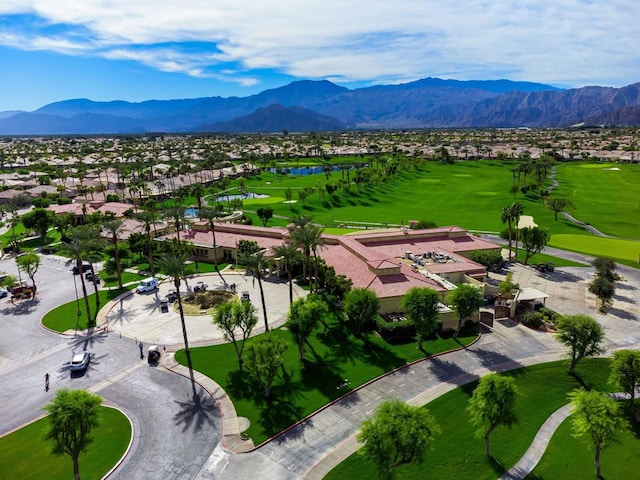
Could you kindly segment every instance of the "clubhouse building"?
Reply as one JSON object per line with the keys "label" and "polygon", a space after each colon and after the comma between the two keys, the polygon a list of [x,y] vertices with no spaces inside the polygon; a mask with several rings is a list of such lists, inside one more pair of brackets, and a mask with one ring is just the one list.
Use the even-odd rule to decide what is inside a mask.
{"label": "clubhouse building", "polygon": [[[501,250],[501,246],[486,241],[457,226],[450,226],[422,230],[400,229],[380,231],[364,231],[342,236],[323,234],[324,245],[319,248],[318,255],[339,274],[343,275],[352,280],[354,288],[367,288],[375,292],[381,303],[380,313],[384,315],[401,311],[401,299],[410,287],[428,287],[439,293],[443,302],[448,291],[455,288],[455,284],[468,283],[481,287],[485,284],[487,272],[484,266],[470,260],[469,255],[475,250]],[[213,235],[206,222],[194,222],[189,230],[181,232],[181,240],[191,243],[195,249],[195,259],[204,262],[217,262],[233,263],[237,261],[237,247],[240,240],[256,241],[269,261],[269,274],[281,275],[284,269],[280,258],[274,256],[270,249],[289,241],[295,226],[271,228],[224,223],[215,223],[216,250],[213,246]],[[441,321],[453,320],[453,312],[442,304]],[[175,231],[157,240],[169,240],[176,237]]]}

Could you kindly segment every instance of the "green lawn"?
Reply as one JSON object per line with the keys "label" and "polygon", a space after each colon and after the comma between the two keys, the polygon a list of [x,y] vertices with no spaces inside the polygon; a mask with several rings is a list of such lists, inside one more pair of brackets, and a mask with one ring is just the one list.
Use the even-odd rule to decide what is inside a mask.
{"label": "green lawn", "polygon": [[614,239],[584,235],[559,234],[553,235],[548,245],[562,249],[586,254],[596,256],[605,256],[610,257],[619,262],[637,268],[639,267],[640,251],[640,241]]}
{"label": "green lawn", "polygon": [[[505,227],[500,222],[500,212],[503,206],[513,202],[514,198],[509,192],[512,181],[511,164],[494,161],[460,162],[454,165],[447,165],[436,162],[421,162],[415,170],[404,171],[376,185],[372,184],[359,190],[353,183],[350,193],[336,193],[332,196],[317,193],[318,182],[322,185],[326,184],[325,174],[292,177],[266,173],[244,180],[249,191],[271,195],[274,200],[261,199],[260,204],[269,204],[274,210],[274,214],[289,217],[295,214],[311,215],[315,221],[331,226],[357,221],[379,224],[406,224],[411,219],[435,221],[439,225],[457,225],[473,230],[499,231]],[[533,215],[539,224],[555,223],[555,231],[570,231],[564,221],[553,222],[553,213],[540,204],[538,200],[519,193],[515,199],[525,205],[525,214]],[[298,192],[306,187],[316,189],[302,205],[298,198]],[[285,188],[291,188],[296,204],[283,204]],[[331,172],[330,183],[334,185],[343,178],[343,172]],[[278,219],[271,219],[270,225],[282,224]],[[244,205],[250,210],[256,210],[251,207],[248,199]]]}
{"label": "green lawn", "polygon": [[[414,343],[392,346],[372,334],[357,338],[350,334],[344,325],[331,315],[328,331],[321,327],[314,332],[307,347],[304,365],[300,363],[297,346],[291,341],[291,335],[284,329],[273,330],[271,334],[283,338],[289,344],[285,354],[285,365],[274,383],[271,400],[265,400],[261,390],[244,374],[239,371],[233,346],[229,344],[190,349],[194,368],[216,381],[232,399],[238,415],[249,418],[251,425],[247,434],[258,444],[356,387],[391,370],[423,356]],[[443,338],[439,337],[425,344],[425,350],[431,354],[458,348],[459,344],[449,336]],[[459,339],[464,345],[475,339],[475,333],[463,332]],[[186,364],[186,354],[182,350],[176,353],[176,358],[182,365]]]}
{"label": "green lawn", "polygon": [[[52,443],[44,439],[48,426],[48,417],[43,418],[0,439],[0,465],[2,465],[0,477],[7,479],[36,480],[42,479],[53,480],[67,480],[73,477],[73,466],[70,456],[55,456],[51,454]],[[101,420],[93,435],[94,441],[89,447],[87,452],[81,455],[79,459],[80,473],[83,480],[99,480],[116,464],[126,451],[132,434],[130,421],[121,412],[115,409],[102,406],[100,410]]]}
{"label": "green lawn", "polygon": [[[496,462],[489,461],[485,456],[483,440],[476,437],[465,409],[477,381],[456,389],[431,402],[426,406],[435,417],[442,430],[442,435],[437,437],[425,463],[421,465],[409,465],[398,468],[398,477],[404,480],[423,479],[428,471],[428,478],[436,480],[455,480],[460,479],[493,480],[516,463],[527,449],[539,428],[554,411],[568,402],[567,393],[581,385],[578,381],[566,373],[567,361],[561,361],[518,369],[504,374],[514,377],[520,393],[516,400],[517,422],[511,429],[500,425],[492,434],[491,443]],[[583,383],[590,388],[611,392],[611,386],[608,382],[609,368],[609,359],[587,359],[578,364],[577,371]],[[326,475],[325,479],[372,480],[377,474],[372,464],[355,453]],[[624,443],[620,457],[614,457],[614,451],[606,451],[605,455],[610,454],[609,462],[617,462],[628,459],[627,466],[637,472],[640,467],[640,459],[637,455],[638,442]],[[553,478],[591,478],[578,475],[566,477],[548,477]],[[558,455],[564,456],[563,444]]]}
{"label": "green lawn", "polygon": [[[82,290],[80,285],[78,285],[78,302],[74,301],[64,304],[46,313],[42,320],[44,326],[55,331],[62,332],[75,329],[84,330],[88,328],[84,298],[82,295]],[[101,308],[110,300],[127,291],[127,288],[121,290],[117,289],[111,290],[99,290],[100,304]],[[89,303],[92,315],[95,315],[95,293],[89,295]],[[93,285],[87,282],[87,286],[88,292],[93,290]],[[78,311],[80,311],[80,315],[78,317]]]}
{"label": "green lawn", "polygon": [[[571,422],[570,418],[563,422],[554,435],[543,457],[528,479],[533,480],[566,480],[595,478],[594,447],[584,439],[577,439],[571,435]],[[638,456],[640,449],[640,424],[629,422],[625,430],[619,434],[616,441],[602,451],[600,460],[603,478],[610,480],[626,480],[632,478],[637,474],[640,463]]]}
{"label": "green lawn", "polygon": [[575,207],[571,213],[577,218],[584,222],[592,225],[604,233],[612,236],[629,239],[640,239],[640,223],[637,218],[640,213],[640,164],[609,163],[564,163],[556,166],[558,185],[557,194],[571,200]]}
{"label": "green lawn", "polygon": [[[124,271],[121,276],[122,278],[122,283],[125,284],[132,282],[138,282],[148,276],[146,275]],[[104,282],[104,286],[109,287],[114,287],[118,286],[118,282],[117,275],[107,276],[103,278],[105,274],[104,272],[100,272],[99,274]]]}

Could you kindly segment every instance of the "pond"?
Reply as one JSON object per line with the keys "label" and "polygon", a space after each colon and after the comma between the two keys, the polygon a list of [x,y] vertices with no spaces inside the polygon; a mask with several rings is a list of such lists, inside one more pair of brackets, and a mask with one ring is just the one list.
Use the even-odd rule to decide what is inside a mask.
{"label": "pond", "polygon": [[303,176],[323,173],[327,171],[337,172],[342,169],[349,170],[353,170],[360,167],[365,167],[369,164],[354,164],[350,165],[330,166],[317,165],[319,166],[293,167],[277,167],[268,169],[268,172],[285,175],[296,175]]}
{"label": "pond", "polygon": [[244,200],[247,199],[268,198],[270,195],[250,192],[246,192],[248,193],[241,194],[223,195],[216,198],[216,202],[224,202],[236,199],[240,199]]}

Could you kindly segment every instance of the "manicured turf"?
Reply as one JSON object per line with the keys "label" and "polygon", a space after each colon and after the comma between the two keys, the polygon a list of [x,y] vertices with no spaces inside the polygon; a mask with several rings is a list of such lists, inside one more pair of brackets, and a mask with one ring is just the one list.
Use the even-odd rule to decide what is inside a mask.
{"label": "manicured turf", "polygon": [[[318,182],[323,186],[326,182],[324,174],[292,177],[265,173],[245,181],[249,191],[271,195],[279,200],[271,203],[275,215],[289,217],[296,214],[312,215],[315,221],[331,226],[341,223],[348,225],[350,221],[368,222],[380,224],[407,224],[410,219],[435,221],[439,225],[457,225],[474,230],[498,231],[504,228],[500,221],[500,212],[503,206],[513,202],[515,198],[508,192],[512,182],[511,164],[494,161],[460,162],[454,165],[447,165],[436,162],[421,162],[419,168],[405,170],[379,184],[371,184],[360,189],[353,183],[350,193],[338,192],[331,197],[325,193],[320,194],[317,190]],[[519,193],[515,199],[525,205],[525,213],[534,216],[539,224],[553,223],[553,213],[537,202]],[[291,187],[296,204],[284,204],[281,200],[286,189]],[[298,192],[304,188],[315,188],[304,204],[298,199]],[[334,185],[343,178],[342,172],[331,172],[329,181]],[[563,220],[559,220],[555,229],[567,229]],[[269,204],[268,199],[262,199],[262,203]],[[353,182],[354,173],[349,175]]]}
{"label": "manicured turf", "polygon": [[[593,444],[583,438],[578,439],[571,435],[571,419],[567,418],[561,425],[553,436],[543,457],[528,479],[535,480],[566,480],[595,478],[594,451]],[[625,430],[617,436],[616,441],[602,451],[600,460],[603,478],[610,480],[626,480],[637,477],[640,466],[638,455],[640,448],[640,425],[636,422],[629,422]]]}
{"label": "manicured turf", "polygon": [[[45,417],[0,439],[0,462],[1,468],[0,477],[5,479],[36,480],[44,479],[51,480],[67,480],[73,477],[73,465],[69,455],[55,456],[51,454],[52,442],[44,439],[50,421]],[[100,407],[101,422],[92,435],[94,439],[86,453],[80,455],[79,463],[82,480],[97,480],[102,478],[119,460],[124,454],[131,438],[131,425],[128,419],[118,410],[106,407]]]}
{"label": "manicured turf", "polygon": [[556,166],[558,184],[557,194],[571,200],[576,208],[571,211],[572,215],[584,222],[592,225],[604,233],[617,237],[631,239],[640,239],[640,223],[637,218],[640,213],[640,165],[636,164],[610,163],[598,163],[594,164],[580,163],[564,163]]}
{"label": "manicured turf", "polygon": [[[138,282],[148,276],[146,275],[124,271],[121,276],[123,285],[132,282]],[[99,274],[104,282],[104,286],[109,287],[114,287],[118,285],[117,275],[114,274],[113,276],[103,277],[104,274],[101,272]]]}
{"label": "manicured turf", "polygon": [[[491,445],[496,461],[492,462],[485,457],[483,440],[474,435],[475,429],[471,426],[466,409],[470,397],[477,382],[456,389],[431,402],[426,406],[435,417],[443,433],[437,437],[425,463],[421,465],[407,465],[397,469],[398,478],[405,480],[423,479],[428,471],[428,478],[435,480],[455,480],[460,479],[493,480],[516,463],[528,448],[538,429],[553,412],[568,402],[567,393],[581,385],[575,378],[567,374],[567,361],[561,361],[514,370],[505,374],[514,377],[520,393],[516,400],[517,423],[510,429],[499,425],[491,436]],[[586,359],[581,362],[576,369],[583,383],[590,388],[611,392],[611,386],[608,382],[609,364],[608,359]],[[377,475],[373,465],[355,453],[331,471],[324,479],[331,480],[344,479],[357,480],[370,480]],[[640,457],[636,457],[628,464],[636,472],[640,467]],[[633,443],[625,447],[625,451],[635,449],[637,444]],[[581,475],[568,478],[589,478]],[[619,461],[612,456],[610,461]]]}
{"label": "manicured turf", "polygon": [[[304,366],[299,360],[297,346],[292,342],[290,333],[283,329],[274,330],[271,334],[287,341],[288,347],[284,354],[285,364],[274,383],[271,400],[265,400],[260,387],[252,383],[246,374],[239,372],[236,356],[231,344],[191,349],[191,355],[195,369],[215,380],[230,395],[239,416],[247,417],[252,422],[247,434],[258,444],[354,388],[397,367],[418,359],[423,356],[414,343],[392,346],[372,334],[357,338],[350,334],[344,325],[333,318],[329,321],[330,329],[318,328],[308,342]],[[425,343],[425,350],[432,354],[460,347],[450,336]],[[464,345],[475,339],[475,334],[465,333],[458,338]],[[186,355],[182,350],[176,353],[176,359],[182,364],[186,364]],[[348,384],[341,387],[347,378]]]}
{"label": "manicured turf", "polygon": [[559,234],[557,235],[552,235],[549,246],[596,256],[605,256],[610,257],[619,262],[637,268],[639,267],[640,251],[640,241],[612,239],[608,238],[583,235],[575,235]]}
{"label": "manicured turf", "polygon": [[[78,302],[73,301],[55,308],[45,314],[42,320],[44,326],[58,332],[63,332],[76,329],[81,330],[88,329],[84,299],[80,285],[78,287]],[[101,308],[110,300],[127,291],[127,288],[120,290],[116,289],[112,290],[99,290],[100,302]],[[89,303],[92,314],[95,316],[95,294],[93,293],[89,296]],[[92,291],[93,285],[87,285],[88,292]],[[78,317],[78,310],[82,313]]]}

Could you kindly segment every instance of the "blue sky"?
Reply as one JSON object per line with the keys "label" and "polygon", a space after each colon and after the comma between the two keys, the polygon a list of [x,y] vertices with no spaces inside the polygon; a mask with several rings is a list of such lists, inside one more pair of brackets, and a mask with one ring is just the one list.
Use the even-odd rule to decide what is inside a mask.
{"label": "blue sky", "polygon": [[579,87],[587,85],[622,86],[640,81],[640,53],[637,23],[640,16],[640,3],[636,0],[459,0],[266,0],[1,0],[0,11],[0,111],[18,109],[30,111],[51,102],[74,98],[87,98],[98,101],[191,98],[206,96],[246,96],[299,79],[328,79],[348,88],[411,81],[426,77],[485,80],[502,78],[539,82],[564,87]]}

